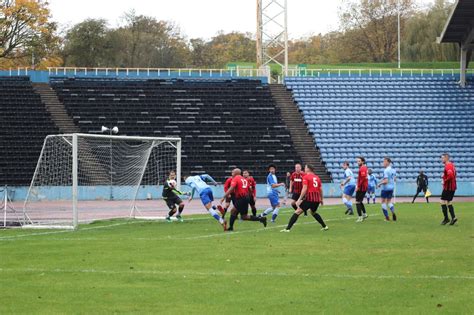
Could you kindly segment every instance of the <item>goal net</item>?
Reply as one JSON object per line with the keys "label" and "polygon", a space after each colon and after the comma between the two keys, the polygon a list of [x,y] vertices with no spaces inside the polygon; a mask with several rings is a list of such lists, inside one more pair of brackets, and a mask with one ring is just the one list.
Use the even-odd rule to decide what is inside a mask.
{"label": "goal net", "polygon": [[75,228],[81,223],[102,220],[143,216],[150,217],[157,216],[158,205],[156,199],[161,198],[162,183],[170,170],[177,172],[177,186],[180,187],[181,169],[181,140],[177,138],[134,137],[79,134],[69,135],[51,135],[46,137],[24,205],[22,222],[24,227],[57,228]]}

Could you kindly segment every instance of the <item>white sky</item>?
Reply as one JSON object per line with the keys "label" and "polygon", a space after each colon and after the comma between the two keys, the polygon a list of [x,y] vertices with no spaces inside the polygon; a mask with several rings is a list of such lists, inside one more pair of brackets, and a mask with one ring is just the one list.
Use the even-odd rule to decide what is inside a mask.
{"label": "white sky", "polygon": [[[58,22],[63,26],[78,23],[87,18],[103,18],[109,21],[110,26],[115,26],[119,24],[124,12],[134,8],[136,13],[155,17],[159,20],[174,21],[179,25],[183,34],[188,38],[194,38],[198,37],[209,38],[213,36],[220,30],[226,32],[235,31],[255,33],[256,25],[256,0],[119,0],[49,0],[50,6],[54,20]],[[338,8],[344,0],[288,0],[288,26],[290,38],[297,38],[313,34],[324,33],[338,28]],[[422,5],[433,3],[435,0],[416,0]]]}

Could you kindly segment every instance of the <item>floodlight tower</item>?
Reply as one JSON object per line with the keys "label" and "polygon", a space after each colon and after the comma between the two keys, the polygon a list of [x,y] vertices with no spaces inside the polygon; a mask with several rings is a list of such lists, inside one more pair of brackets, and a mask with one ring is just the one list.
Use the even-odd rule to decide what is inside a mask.
{"label": "floodlight tower", "polygon": [[288,39],[287,16],[287,0],[257,0],[257,41],[256,45],[257,53],[257,67],[261,68],[268,66],[273,62],[281,66],[284,75],[288,75]]}

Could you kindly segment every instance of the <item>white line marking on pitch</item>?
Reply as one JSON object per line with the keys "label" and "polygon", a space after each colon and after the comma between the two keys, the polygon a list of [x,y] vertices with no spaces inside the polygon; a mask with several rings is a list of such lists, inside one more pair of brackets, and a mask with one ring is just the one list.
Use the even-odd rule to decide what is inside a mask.
{"label": "white line marking on pitch", "polygon": [[175,271],[143,270],[125,270],[121,271],[109,270],[85,269],[62,269],[58,268],[54,269],[28,268],[0,268],[0,273],[20,273],[24,272],[33,273],[75,273],[94,274],[117,275],[161,275],[180,276],[184,277],[189,276],[204,276],[219,277],[223,276],[230,277],[247,277],[260,276],[283,277],[319,278],[323,277],[328,278],[355,279],[371,279],[382,280],[386,279],[421,280],[474,280],[474,276],[468,275],[395,275],[353,274],[321,274],[299,273],[273,272],[197,272]]}
{"label": "white line marking on pitch", "polygon": [[[109,225],[90,227],[82,227],[75,231],[71,230],[48,231],[16,235],[6,236],[0,237],[0,241],[13,241],[18,239],[27,238],[31,236],[36,236],[49,235],[69,233],[76,233],[84,231],[94,230],[99,229],[104,229],[119,226],[138,223],[153,222],[149,220],[132,220],[130,221],[122,222]],[[211,217],[205,217],[203,218],[189,218],[185,221],[190,221],[211,220]],[[60,240],[79,240],[81,239],[69,238],[57,239]],[[280,212],[283,213],[293,212],[293,210],[285,210]],[[325,207],[324,209],[331,210],[329,209],[334,209],[337,207]],[[157,238],[157,240],[167,239],[170,237],[164,237],[162,238]],[[90,241],[95,239],[89,238]],[[234,232],[235,234],[240,232]],[[179,239],[179,238],[172,238],[175,239]],[[141,240],[146,240],[145,238]],[[180,238],[183,239],[187,238]]]}
{"label": "white line marking on pitch", "polygon": [[[30,236],[52,235],[56,234],[71,233],[78,233],[84,231],[94,230],[99,229],[104,229],[124,225],[141,223],[152,222],[151,220],[131,220],[129,221],[123,222],[107,225],[102,226],[86,227],[82,227],[77,230],[69,230],[49,231],[32,233],[0,237],[0,241],[7,240],[13,240],[22,238],[26,238]],[[185,221],[188,221],[208,220],[211,218],[205,217],[207,218],[190,218]]]}
{"label": "white line marking on pitch", "polygon": [[[222,232],[210,234],[187,237],[176,237],[175,235],[171,235],[160,237],[148,237],[150,238],[140,237],[134,238],[132,237],[124,239],[130,241],[132,240],[141,241],[175,240],[190,240],[210,238],[214,237],[235,235],[247,233],[260,232],[286,227],[287,223],[283,225],[277,225],[264,228],[255,229],[231,232],[227,233]],[[101,241],[107,239],[101,238],[95,238],[87,237],[85,238],[79,237],[77,238],[48,238],[47,241]],[[0,241],[14,241],[21,237],[25,241],[29,235],[25,234],[25,235],[5,237],[0,239]],[[324,222],[344,221],[354,219],[351,217],[327,219]],[[68,229],[64,231],[60,231],[30,234],[31,235],[45,235],[70,232]],[[110,227],[127,224],[149,222],[151,221],[133,221],[131,222],[118,224],[107,226]],[[297,223],[294,225],[305,225],[318,223],[315,221],[310,221],[312,222]],[[196,218],[194,219],[189,219],[186,221],[208,220],[213,218]],[[84,228],[78,231],[89,229],[87,230],[103,228],[105,227]],[[376,216],[379,214],[374,214],[370,216]],[[121,240],[115,238],[113,240]]]}
{"label": "white line marking on pitch", "polygon": [[[283,225],[269,226],[270,227],[257,229],[231,232],[227,233],[216,233],[207,235],[203,235],[191,237],[178,238],[174,238],[172,239],[179,240],[191,240],[195,239],[208,238],[222,236],[228,236],[246,233],[259,232],[263,232],[269,230],[287,227],[287,223]],[[329,222],[340,221],[350,220],[355,219],[352,217],[347,217],[343,218],[326,219],[325,222]],[[310,221],[312,222],[297,223],[294,225],[302,225],[315,224],[318,222],[314,221]],[[373,214],[369,217],[377,216],[379,214]]]}

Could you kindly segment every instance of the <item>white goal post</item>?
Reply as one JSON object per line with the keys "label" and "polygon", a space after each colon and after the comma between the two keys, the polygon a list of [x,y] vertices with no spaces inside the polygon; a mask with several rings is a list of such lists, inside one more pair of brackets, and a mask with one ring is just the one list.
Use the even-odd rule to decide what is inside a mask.
{"label": "white goal post", "polygon": [[76,229],[80,223],[119,218],[134,218],[139,216],[158,217],[158,205],[156,199],[161,198],[160,187],[170,171],[176,171],[178,189],[180,188],[181,174],[181,138],[142,137],[88,134],[76,134],[50,135],[46,137],[42,149],[23,207],[22,226],[26,228],[47,228]]}

